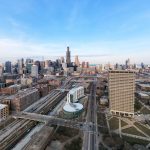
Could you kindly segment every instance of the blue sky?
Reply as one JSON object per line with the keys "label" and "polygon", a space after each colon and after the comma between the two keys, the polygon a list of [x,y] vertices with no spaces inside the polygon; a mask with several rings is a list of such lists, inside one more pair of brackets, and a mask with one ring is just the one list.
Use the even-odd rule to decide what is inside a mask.
{"label": "blue sky", "polygon": [[1,58],[36,56],[43,56],[48,57],[65,55],[67,45],[69,45],[73,55],[105,55],[100,57],[91,57],[79,58],[91,61],[92,63],[123,62],[128,58],[130,58],[132,63],[139,63],[142,61],[150,64],[149,55],[150,57],[150,0],[78,0],[8,0],[0,0],[0,46]]}

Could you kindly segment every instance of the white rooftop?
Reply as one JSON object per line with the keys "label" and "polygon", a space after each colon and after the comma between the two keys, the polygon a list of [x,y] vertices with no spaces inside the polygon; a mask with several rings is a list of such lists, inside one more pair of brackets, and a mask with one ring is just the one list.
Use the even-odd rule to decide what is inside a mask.
{"label": "white rooftop", "polygon": [[139,92],[141,93],[138,94],[145,97],[150,96],[144,93]]}
{"label": "white rooftop", "polygon": [[6,107],[8,105],[2,104],[0,104],[0,110]]}
{"label": "white rooftop", "polygon": [[140,86],[145,87],[150,87],[150,84],[139,84]]}
{"label": "white rooftop", "polygon": [[83,109],[83,105],[79,103],[66,103],[64,107],[63,108],[65,111],[70,112],[75,112],[79,111]]}
{"label": "white rooftop", "polygon": [[76,88],[72,88],[69,92],[69,94],[73,94],[75,91],[85,88],[82,86],[80,86]]}

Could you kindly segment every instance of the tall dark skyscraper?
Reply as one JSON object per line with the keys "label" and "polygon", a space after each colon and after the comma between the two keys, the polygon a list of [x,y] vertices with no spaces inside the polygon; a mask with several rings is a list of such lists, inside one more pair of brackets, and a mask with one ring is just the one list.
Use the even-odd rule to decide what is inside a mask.
{"label": "tall dark skyscraper", "polygon": [[8,60],[5,64],[5,72],[7,73],[11,73],[11,62],[9,61]]}
{"label": "tall dark skyscraper", "polygon": [[70,65],[71,63],[71,59],[69,47],[67,47],[66,57],[66,61],[67,65]]}

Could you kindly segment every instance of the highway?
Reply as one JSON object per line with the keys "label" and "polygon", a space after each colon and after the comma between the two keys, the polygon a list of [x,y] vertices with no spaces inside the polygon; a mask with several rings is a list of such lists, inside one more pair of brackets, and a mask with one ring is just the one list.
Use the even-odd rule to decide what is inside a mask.
{"label": "highway", "polygon": [[[98,144],[97,135],[98,137],[97,133],[98,135],[97,120],[97,110],[96,95],[96,78],[92,85],[91,90],[91,92],[89,98],[87,111],[86,122],[87,124],[91,124],[91,128],[94,130],[91,132],[84,132],[83,143],[82,150],[98,150]],[[94,128],[92,127],[95,126]]]}

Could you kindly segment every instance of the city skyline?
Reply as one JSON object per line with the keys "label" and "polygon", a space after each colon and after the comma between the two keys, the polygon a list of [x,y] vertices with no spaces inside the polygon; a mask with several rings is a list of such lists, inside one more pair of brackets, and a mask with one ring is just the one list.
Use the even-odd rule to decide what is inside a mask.
{"label": "city skyline", "polygon": [[149,6],[150,2],[148,0],[142,1],[141,0],[125,1],[117,2],[119,1],[93,1],[89,0],[77,1],[50,1],[44,0],[40,2],[33,0],[21,2],[17,0],[11,1],[10,0],[1,2],[0,11],[1,22],[0,23],[0,50],[2,58],[15,57],[43,56],[45,57],[64,56],[66,47],[69,45],[72,55],[79,55],[79,60],[81,55],[90,55],[94,54],[99,55],[104,55],[104,56],[93,58],[82,58],[86,61],[88,60],[92,63],[123,63],[128,57],[132,62],[130,63],[139,63],[143,62],[146,64],[150,64],[149,57],[150,52],[149,51],[150,45],[149,41],[150,37],[150,15]]}

